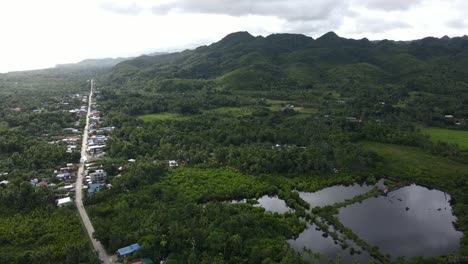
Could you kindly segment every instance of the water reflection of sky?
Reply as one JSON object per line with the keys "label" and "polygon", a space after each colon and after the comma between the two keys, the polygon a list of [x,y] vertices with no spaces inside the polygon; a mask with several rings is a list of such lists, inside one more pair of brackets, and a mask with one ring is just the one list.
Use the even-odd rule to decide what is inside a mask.
{"label": "water reflection of sky", "polygon": [[449,203],[450,196],[438,190],[431,190],[415,185],[411,185],[389,193],[387,197],[382,196],[368,199],[359,204],[354,204],[340,210],[339,219],[344,225],[349,227],[358,235],[371,244],[379,246],[382,253],[394,256],[433,256],[449,254],[458,248],[462,233],[454,229],[452,223],[456,220],[452,213]]}
{"label": "water reflection of sky", "polygon": [[[339,244],[335,244],[331,237],[326,237],[326,238],[322,236],[323,232],[315,230],[315,226],[308,224],[306,229],[300,234],[298,238],[288,240],[288,242],[297,252],[302,252],[304,247],[311,250],[314,253],[320,253],[320,263],[329,263],[329,260],[335,260],[337,256],[341,256],[342,263],[352,263],[353,260],[357,260],[359,264],[360,263],[366,263],[371,258],[367,252],[363,252],[360,254],[350,255],[350,248],[343,250]],[[302,254],[306,260],[312,260],[312,258],[306,254]],[[354,245],[352,241],[348,241],[348,243]],[[358,246],[354,246],[355,249],[360,249]]]}
{"label": "water reflection of sky", "polygon": [[355,184],[351,186],[336,186],[325,188],[316,192],[298,192],[301,198],[310,204],[311,208],[318,206],[322,206],[331,205],[335,203],[344,201],[344,200],[353,198],[354,196],[362,194],[367,192],[371,190],[374,186],[362,185]]}
{"label": "water reflection of sky", "polygon": [[258,199],[258,204],[254,205],[256,206],[260,206],[264,208],[268,211],[280,213],[284,213],[287,212],[293,209],[290,209],[287,205],[284,200],[280,199],[276,196],[270,197],[266,195],[265,195]]}

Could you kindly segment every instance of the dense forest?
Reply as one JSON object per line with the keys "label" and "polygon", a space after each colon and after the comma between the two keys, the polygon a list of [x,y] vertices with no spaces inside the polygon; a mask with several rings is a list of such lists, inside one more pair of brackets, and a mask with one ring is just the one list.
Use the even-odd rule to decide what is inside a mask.
{"label": "dense forest", "polygon": [[[13,73],[0,76],[0,104],[3,110],[0,119],[0,171],[8,172],[0,178],[11,182],[0,187],[2,218],[0,252],[4,262],[37,263],[32,258],[53,254],[55,262],[84,263],[95,261],[73,208],[56,208],[50,187],[31,187],[30,180],[50,177],[53,168],[67,162],[78,162],[79,154],[66,152],[64,147],[48,143],[77,121],[76,116],[66,111],[80,106],[80,100],[71,95],[86,91],[88,78],[94,77],[98,88],[96,99],[103,114],[103,126],[114,127],[107,142],[106,155],[99,163],[108,173],[112,187],[86,197],[85,204],[95,228],[94,236],[102,242],[109,253],[135,242],[142,246],[129,259],[143,257],[167,263],[306,263],[320,257],[321,252],[295,251],[287,241],[298,237],[310,221],[348,252],[369,254],[371,263],[443,263],[468,257],[468,151],[462,137],[468,134],[468,38],[428,38],[408,42],[356,40],[342,38],[331,32],[317,39],[297,34],[276,34],[265,37],[255,37],[246,32],[238,32],[210,45],[175,53],[127,59],[110,68],[65,67],[43,72]],[[315,191],[338,184],[373,184],[382,178],[391,183],[407,184],[416,183],[450,193],[456,229],[464,233],[459,248],[448,256],[401,258],[388,255],[359,237],[337,220],[336,212],[343,204],[321,208],[312,208],[298,195],[298,191]],[[278,196],[291,210],[285,213],[270,212],[257,204],[263,195]],[[374,190],[347,202],[354,203],[376,195]],[[68,233],[59,233],[63,225],[69,226]],[[15,233],[22,234],[17,240],[8,239]],[[430,133],[439,128],[437,140]],[[178,166],[168,166],[169,161],[176,161]],[[455,139],[449,137],[455,133],[462,135]],[[60,248],[59,243],[74,245]],[[340,263],[339,257],[330,261]]]}

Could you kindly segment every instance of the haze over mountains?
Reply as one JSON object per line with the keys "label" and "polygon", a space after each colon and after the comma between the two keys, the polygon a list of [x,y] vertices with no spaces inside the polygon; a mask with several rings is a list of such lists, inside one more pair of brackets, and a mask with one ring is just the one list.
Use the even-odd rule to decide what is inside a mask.
{"label": "haze over mountains", "polygon": [[[82,61],[75,63],[59,64],[55,66],[58,67],[70,67],[79,68],[96,67],[100,68],[101,67],[105,68],[108,67],[112,67],[123,61],[135,58],[135,57],[120,57],[116,58],[112,58],[92,59],[86,59]],[[156,56],[160,55],[167,54],[167,52],[153,52],[146,55],[149,56]]]}

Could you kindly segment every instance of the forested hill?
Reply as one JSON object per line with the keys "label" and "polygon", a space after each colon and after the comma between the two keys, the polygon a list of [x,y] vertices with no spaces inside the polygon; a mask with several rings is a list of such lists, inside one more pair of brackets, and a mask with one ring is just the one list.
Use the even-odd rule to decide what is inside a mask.
{"label": "forested hill", "polygon": [[400,42],[385,40],[380,41],[358,40],[342,38],[331,32],[316,39],[298,34],[275,34],[264,37],[255,37],[246,32],[236,32],[228,35],[218,42],[191,50],[159,56],[143,56],[122,62],[116,66],[111,76],[113,81],[121,85],[126,84],[132,87],[139,86],[153,86],[163,79],[205,79],[216,80],[218,84],[231,89],[254,90],[270,90],[285,88],[308,88],[325,83],[339,87],[346,87],[359,85],[394,84],[402,85],[402,89],[424,91],[439,93],[453,93],[461,90],[466,91],[468,80],[468,36],[452,38],[444,37],[440,39],[430,37],[410,42]]}

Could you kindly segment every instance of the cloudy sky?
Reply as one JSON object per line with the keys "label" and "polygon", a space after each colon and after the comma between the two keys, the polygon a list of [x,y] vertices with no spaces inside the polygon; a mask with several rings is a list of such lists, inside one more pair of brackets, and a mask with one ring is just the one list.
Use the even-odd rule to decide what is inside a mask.
{"label": "cloudy sky", "polygon": [[331,30],[344,37],[355,38],[410,40],[430,36],[441,37],[445,35],[452,37],[468,34],[468,1],[464,0],[233,0],[42,0],[1,0],[0,5],[0,72],[50,67],[60,63],[76,62],[86,58],[123,57],[158,51],[175,51],[212,43],[229,33],[237,31],[248,31],[254,35],[267,35],[273,33],[301,33],[316,38]]}

